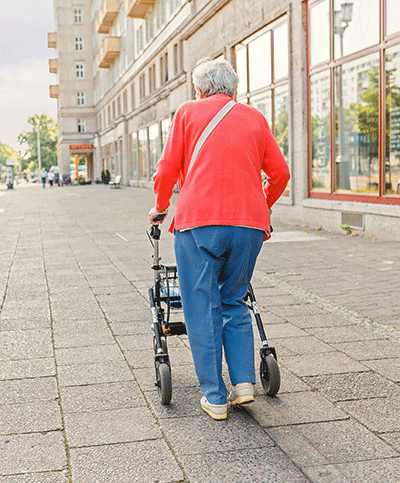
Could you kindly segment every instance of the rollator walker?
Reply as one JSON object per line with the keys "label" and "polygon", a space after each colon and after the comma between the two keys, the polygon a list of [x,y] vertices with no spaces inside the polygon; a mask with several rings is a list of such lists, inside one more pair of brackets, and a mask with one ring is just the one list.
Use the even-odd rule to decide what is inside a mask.
{"label": "rollator walker", "polygon": [[[154,284],[149,290],[149,296],[152,319],[153,340],[156,386],[161,404],[166,405],[170,403],[172,396],[171,363],[168,353],[168,338],[175,335],[186,335],[186,327],[184,321],[175,321],[177,314],[183,320],[182,302],[180,294],[177,269],[176,265],[167,265],[161,264],[161,258],[159,248],[159,244],[161,233],[159,226],[152,225],[151,230],[147,232],[154,249],[152,269],[154,273]],[[245,300],[255,319],[262,343],[260,351],[260,377],[266,396],[274,397],[278,392],[280,387],[280,375],[275,348],[269,346],[252,286],[250,283]],[[154,221],[162,221],[165,215],[160,215]]]}

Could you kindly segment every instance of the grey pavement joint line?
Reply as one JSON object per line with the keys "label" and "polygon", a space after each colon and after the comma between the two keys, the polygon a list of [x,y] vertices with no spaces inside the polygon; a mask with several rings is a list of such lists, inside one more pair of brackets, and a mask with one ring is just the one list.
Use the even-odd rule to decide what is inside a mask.
{"label": "grey pavement joint line", "polygon": [[[7,276],[5,289],[4,294],[1,300],[0,307],[0,313],[1,313],[5,300],[7,293],[8,286],[9,284],[10,276],[12,268],[15,258],[17,250],[18,242],[19,242],[23,226],[22,222],[21,225],[17,238],[16,243],[11,262],[8,272]],[[6,225],[9,221],[10,219],[9,217],[6,223]],[[5,224],[3,227],[4,228]]]}
{"label": "grey pavement joint line", "polygon": [[[88,279],[81,267],[77,258],[64,233],[64,236],[68,245],[69,246],[77,264],[89,286],[102,312],[108,327],[133,377],[145,401],[150,412],[154,418],[159,428],[164,440],[176,461],[185,479],[178,482],[187,483],[191,483],[186,473],[182,464],[179,460],[177,455],[173,447],[160,423],[159,419],[152,408],[150,403],[145,393],[142,389],[137,379],[133,369],[132,369],[118,340],[112,329],[111,325],[102,307],[98,298],[90,284]],[[80,227],[97,247],[100,249],[112,265],[118,269],[112,261],[89,235],[85,231],[82,227]],[[135,287],[138,293],[142,295],[140,291]],[[122,275],[126,278],[123,273],[119,270]]]}
{"label": "grey pavement joint line", "polygon": [[325,299],[311,292],[305,290],[299,287],[296,287],[287,282],[283,281],[279,279],[279,274],[270,274],[260,273],[262,270],[257,270],[257,275],[264,281],[269,284],[272,284],[280,288],[286,292],[308,303],[310,303],[330,313],[351,321],[361,326],[365,327],[378,333],[384,337],[396,342],[400,342],[400,330],[388,326],[340,305]]}
{"label": "grey pavement joint line", "polygon": [[50,296],[50,288],[47,276],[44,245],[42,227],[41,219],[39,223],[40,227],[41,239],[44,271],[44,275],[46,282],[48,298],[50,315],[51,333],[52,340],[53,354],[55,366],[55,375],[57,383],[58,402],[59,404],[63,428],[63,435],[66,454],[68,468],[67,469],[66,474],[70,483],[72,483],[72,474],[70,458],[70,453],[68,441],[66,431],[65,419],[62,404],[62,400],[61,396],[59,379],[58,372],[57,358],[55,348],[54,328],[53,325],[52,310]]}

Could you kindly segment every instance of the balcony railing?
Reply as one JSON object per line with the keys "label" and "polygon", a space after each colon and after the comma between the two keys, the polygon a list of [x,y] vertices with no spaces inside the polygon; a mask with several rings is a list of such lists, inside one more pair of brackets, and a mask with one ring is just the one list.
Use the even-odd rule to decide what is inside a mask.
{"label": "balcony railing", "polygon": [[128,0],[128,17],[135,18],[139,18],[143,19],[145,18],[148,11],[155,5],[156,1],[157,0]]}
{"label": "balcony railing", "polygon": [[49,86],[50,92],[50,98],[58,98],[58,90],[59,86],[57,85],[51,85]]}
{"label": "balcony railing", "polygon": [[57,58],[55,59],[49,59],[49,72],[52,73],[57,73],[58,64],[58,60]]}
{"label": "balcony railing", "polygon": [[56,48],[57,46],[57,33],[55,32],[51,32],[47,34],[48,42],[48,48]]}
{"label": "balcony railing", "polygon": [[100,68],[109,68],[114,62],[120,51],[120,39],[117,37],[106,37],[103,42],[101,47],[97,54],[97,63]]}
{"label": "balcony railing", "polygon": [[96,20],[96,32],[105,34],[109,32],[115,21],[118,16],[118,0],[104,0],[102,5],[97,15]]}

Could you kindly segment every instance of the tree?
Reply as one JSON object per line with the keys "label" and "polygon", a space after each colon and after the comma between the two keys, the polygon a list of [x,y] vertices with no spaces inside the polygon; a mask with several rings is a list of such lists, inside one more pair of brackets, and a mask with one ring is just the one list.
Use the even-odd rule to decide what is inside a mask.
{"label": "tree", "polygon": [[7,159],[12,159],[16,161],[16,163],[19,159],[19,155],[17,151],[15,150],[10,146],[1,142],[0,143],[0,165],[5,165]]}
{"label": "tree", "polygon": [[56,122],[45,114],[37,115],[28,118],[28,122],[32,127],[32,131],[24,131],[17,137],[20,144],[26,143],[29,146],[22,162],[23,169],[27,168],[29,164],[35,163],[34,165],[38,166],[38,149],[37,134],[38,126],[40,126],[40,140],[41,166],[48,171],[53,166],[57,164],[57,144],[58,140],[57,131],[57,126]]}

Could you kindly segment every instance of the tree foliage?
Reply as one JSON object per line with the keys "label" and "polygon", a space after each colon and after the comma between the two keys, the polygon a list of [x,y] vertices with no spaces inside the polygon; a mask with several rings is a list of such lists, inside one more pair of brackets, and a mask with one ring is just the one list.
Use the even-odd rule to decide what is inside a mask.
{"label": "tree foliage", "polygon": [[20,144],[26,143],[28,146],[22,164],[23,169],[27,168],[29,164],[31,167],[33,162],[37,167],[38,163],[38,141],[37,134],[38,126],[40,126],[40,140],[41,166],[45,168],[47,172],[52,166],[57,165],[57,144],[58,140],[57,131],[57,126],[56,122],[45,114],[37,115],[28,118],[28,122],[33,128],[29,131],[24,131],[17,137]]}
{"label": "tree foliage", "polygon": [[10,146],[1,142],[0,143],[0,165],[5,165],[7,159],[12,159],[16,161],[16,165],[19,158],[19,153],[14,149]]}

